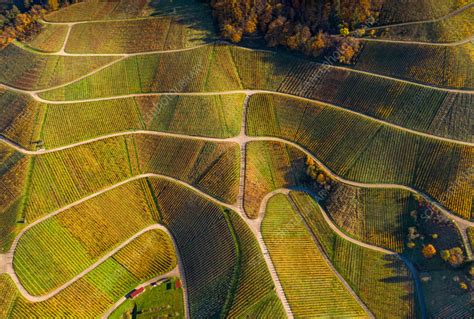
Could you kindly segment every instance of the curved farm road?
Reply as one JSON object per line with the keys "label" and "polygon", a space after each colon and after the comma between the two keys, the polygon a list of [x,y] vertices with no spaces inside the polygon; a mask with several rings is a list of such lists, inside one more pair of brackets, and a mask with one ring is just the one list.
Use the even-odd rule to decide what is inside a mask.
{"label": "curved farm road", "polygon": [[[67,101],[56,101],[46,100],[35,94],[31,95],[36,101],[47,104],[56,104],[60,105],[95,102],[149,96],[160,96],[164,95],[173,96],[208,96],[221,95],[244,94],[248,95],[261,94],[270,94],[299,100],[311,103],[319,103],[325,106],[332,108],[358,116],[366,120],[372,121],[380,124],[386,126],[412,134],[431,139],[434,139],[445,142],[469,146],[474,146],[474,143],[435,135],[411,129],[361,113],[333,104],[286,93],[264,90],[230,90],[232,91],[214,92],[195,92],[191,93],[187,92],[179,93],[174,92],[152,93],[143,93],[131,94],[109,97]],[[0,136],[0,139],[9,144],[17,150],[26,154],[37,154],[45,152],[43,151],[29,151],[14,143]],[[138,130],[126,132],[116,134],[120,135],[133,134],[133,132],[140,132],[137,134],[153,134],[153,131]],[[0,84],[9,90],[25,93],[24,91]],[[75,146],[87,143],[82,141],[81,143],[71,144]],[[95,141],[104,137],[88,140]],[[58,148],[54,150],[65,149],[63,148]],[[110,134],[109,137],[115,136]]]}
{"label": "curved farm road", "polygon": [[[70,25],[94,23],[119,22],[135,21],[156,19],[161,17],[149,16],[144,16],[142,17],[111,19],[84,20],[61,22],[51,21],[44,18],[40,21],[45,24],[60,25]],[[447,19],[456,15],[474,6],[474,3],[470,3],[455,10],[443,16],[437,18],[407,22],[386,25],[369,28],[369,29],[375,29],[391,27],[430,23],[441,21]]]}
{"label": "curved farm road", "polygon": [[[220,205],[236,211],[237,207],[222,202],[190,185],[180,180],[168,176],[157,174],[143,174],[128,179],[116,184],[110,186],[83,198],[73,203],[63,207],[54,212],[44,216],[25,227],[16,237],[8,253],[4,255],[0,255],[0,273],[8,273],[12,278],[21,294],[28,300],[32,302],[39,302],[47,300],[59,293],[97,267],[139,236],[151,230],[158,229],[165,231],[171,238],[177,255],[179,272],[183,284],[186,318],[189,312],[187,298],[187,289],[184,270],[181,257],[178,250],[173,236],[163,225],[157,224],[151,225],[137,233],[121,244],[113,250],[66,283],[45,295],[39,296],[32,296],[22,285],[14,270],[13,264],[14,260],[14,254],[20,239],[28,230],[42,222],[81,203],[89,200],[102,194],[132,181],[148,177],[158,178],[174,182],[190,189],[196,192],[200,195]],[[168,273],[162,276],[171,276]]]}
{"label": "curved farm road", "polygon": [[[261,141],[270,141],[283,143],[296,148],[308,156],[314,159],[317,164],[331,177],[336,180],[345,184],[353,186],[366,188],[391,189],[402,189],[421,196],[425,201],[429,203],[445,216],[457,224],[461,231],[460,231],[466,250],[467,256],[470,260],[472,257],[472,250],[467,237],[467,228],[474,227],[474,222],[469,221],[452,213],[434,199],[427,195],[411,187],[397,184],[381,183],[366,183],[351,181],[344,178],[336,174],[318,159],[308,150],[300,145],[284,139],[273,137],[253,137],[245,135],[245,131],[236,137],[224,139],[176,134],[163,132],[136,131],[132,132],[126,132],[110,134],[74,144],[69,145],[54,149],[49,150],[29,151],[0,136],[0,140],[22,153],[32,155],[37,155],[56,152],[67,149],[105,139],[112,137],[135,134],[146,134],[179,138],[197,140],[201,140],[215,142],[231,142],[239,144],[241,148],[241,155],[245,159],[245,145],[250,142]],[[230,205],[226,207],[236,210],[242,210],[243,206],[239,207]],[[245,163],[242,159],[241,170],[245,168]],[[242,200],[243,191],[239,196]],[[240,181],[241,187],[244,187],[242,181]],[[244,113],[245,111],[247,105],[244,105]],[[248,97],[245,102],[248,103]]]}
{"label": "curved farm road", "polygon": [[466,44],[471,42],[474,41],[474,36],[472,36],[472,37],[454,42],[426,42],[422,41],[404,40],[395,40],[376,38],[357,38],[358,40],[368,42],[380,42],[385,43],[402,44],[415,45],[436,46],[451,47]]}
{"label": "curved farm road", "polygon": [[[416,269],[408,259],[401,255],[395,252],[376,246],[359,241],[343,233],[332,221],[325,210],[316,202],[319,207],[325,221],[338,236],[352,243],[364,248],[379,252],[384,254],[393,255],[401,259],[406,265],[408,269],[412,274],[414,280],[417,297],[420,306],[420,310],[422,318],[427,318],[425,301],[418,273]],[[302,220],[307,229],[312,236],[314,241],[317,245],[326,262],[347,289],[369,315],[373,318],[375,317],[359,297],[352,289],[342,276],[339,274],[325,254],[324,251],[320,245],[316,235],[307,224],[307,223],[290,197],[289,199],[295,211]],[[288,195],[292,189],[280,188],[268,193],[263,199],[259,209],[259,215],[257,223],[260,229],[264,217],[268,202],[272,197],[278,194]],[[309,191],[304,191],[313,197],[315,197]]]}
{"label": "curved farm road", "polygon": [[[127,54],[90,54],[86,53],[82,54],[74,54],[64,53],[65,55],[84,56],[116,56],[118,58],[111,62],[73,80],[54,86],[45,89],[33,90],[26,90],[7,85],[7,84],[0,83],[1,85],[16,91],[34,95],[44,92],[64,87],[68,85],[72,84],[101,71],[102,70],[129,57],[134,56],[173,53],[194,50],[202,47],[209,46],[219,43],[235,46],[243,50],[265,52],[273,54],[277,54],[276,52],[268,50],[256,49],[252,49],[235,45],[224,41],[216,41],[216,42],[204,44],[189,48],[177,49],[173,50],[157,51],[142,52]],[[446,92],[474,94],[474,90],[453,89],[440,87],[433,85],[425,84],[384,75],[342,66],[326,64],[324,67],[329,68],[343,70],[389,80],[397,82]],[[38,51],[38,54],[47,55],[57,55],[57,53],[43,53]],[[323,65],[320,63],[316,63],[314,64]]]}
{"label": "curved farm road", "polygon": [[[146,287],[153,283],[161,280],[164,279],[172,277],[180,277],[180,276],[179,272],[177,267],[173,270],[163,275],[154,278],[142,284],[138,285],[135,289],[140,289],[138,288]],[[105,319],[109,317],[118,307],[124,303],[127,299],[126,297],[122,297],[110,308],[102,315],[102,319]],[[187,312],[184,318],[188,318]],[[186,305],[183,309],[187,309]],[[183,293],[185,291],[184,287],[183,289]]]}
{"label": "curved farm road", "polygon": [[[13,251],[9,254],[10,258],[7,262],[7,272],[12,278],[21,294],[28,300],[31,302],[40,302],[45,301],[53,297],[92,271],[123,248],[142,235],[150,231],[158,229],[164,231],[169,235],[170,235],[169,231],[162,225],[158,224],[154,224],[145,228],[131,237],[109,252],[87,268],[64,284],[48,293],[40,296],[31,295],[24,287],[15,272],[13,267],[14,257],[14,252],[19,241],[16,241],[12,247]],[[16,238],[20,239],[21,235]]]}
{"label": "curved farm road", "polygon": [[384,25],[368,28],[366,29],[369,30],[375,30],[379,29],[392,28],[396,27],[413,25],[424,24],[433,23],[445,20],[457,15],[472,7],[474,7],[474,2],[469,4],[468,4],[457,9],[451,12],[446,15],[436,18],[432,19],[423,20],[408,22],[398,23],[394,24]]}

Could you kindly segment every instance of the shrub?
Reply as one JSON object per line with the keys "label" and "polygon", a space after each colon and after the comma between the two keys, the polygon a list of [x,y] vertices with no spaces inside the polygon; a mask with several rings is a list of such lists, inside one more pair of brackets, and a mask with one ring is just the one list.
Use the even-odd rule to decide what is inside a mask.
{"label": "shrub", "polygon": [[432,244],[428,244],[430,245],[426,245],[422,250],[423,256],[426,258],[431,258],[436,255],[436,251],[437,252],[435,248]]}

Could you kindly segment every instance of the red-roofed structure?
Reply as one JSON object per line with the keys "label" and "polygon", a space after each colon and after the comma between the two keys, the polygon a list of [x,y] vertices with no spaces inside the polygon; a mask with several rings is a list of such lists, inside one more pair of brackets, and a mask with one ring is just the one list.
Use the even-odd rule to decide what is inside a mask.
{"label": "red-roofed structure", "polygon": [[143,287],[142,287],[138,289],[135,289],[131,292],[129,293],[129,297],[133,299],[134,298],[135,298],[140,295],[140,294],[144,292],[145,288]]}

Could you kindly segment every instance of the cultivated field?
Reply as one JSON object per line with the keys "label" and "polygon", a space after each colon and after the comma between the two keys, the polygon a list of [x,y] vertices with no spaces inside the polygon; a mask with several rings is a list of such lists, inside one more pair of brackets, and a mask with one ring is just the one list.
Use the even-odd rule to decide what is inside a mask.
{"label": "cultivated field", "polygon": [[[32,316],[47,317],[56,316],[65,317],[69,316],[82,317],[97,317],[110,307],[115,301],[140,283],[164,273],[168,270],[170,265],[163,264],[163,260],[170,259],[162,255],[163,252],[175,254],[168,236],[161,231],[151,231],[142,235],[107,260],[53,297],[43,302],[32,303],[19,296],[16,300],[10,315],[14,317],[21,316]],[[137,246],[141,249],[139,257],[131,261],[129,252],[130,248],[135,254]],[[143,266],[139,272],[134,271],[136,262]],[[165,252],[161,243],[166,245],[172,250]]]}
{"label": "cultivated field", "polygon": [[[469,179],[464,178],[469,175],[469,169],[474,149],[471,147],[437,140],[415,134],[362,118],[358,115],[335,109],[319,103],[294,101],[290,98],[282,98],[264,94],[251,96],[248,113],[248,134],[258,136],[274,136],[297,143],[309,151],[338,175],[350,180],[368,183],[391,183],[410,186],[431,196],[461,216],[471,218],[471,190]],[[453,167],[450,163],[457,163]]]}
{"label": "cultivated field", "polygon": [[414,317],[416,306],[413,281],[408,270],[403,262],[394,255],[389,255],[359,246],[338,236],[328,225],[324,219],[320,208],[309,195],[302,193],[291,193],[291,197],[304,220],[318,240],[324,252],[337,270],[345,279],[356,293],[368,307],[377,318],[405,317]]}
{"label": "cultivated field", "polygon": [[[198,0],[114,1],[88,0],[45,14],[42,31],[22,42],[15,40],[0,51],[0,318],[279,318],[471,318],[473,289],[472,248],[474,243],[472,166],[474,158],[472,116],[474,81],[472,31],[473,26],[471,0],[384,0],[375,20],[375,41],[361,40],[361,48],[350,65],[339,63],[334,45],[315,37],[320,27],[335,35],[346,31],[335,27],[339,12],[327,12],[330,4],[300,18],[298,6],[311,6],[310,1],[275,2],[213,1],[210,5]],[[279,47],[261,49],[265,41],[282,40],[313,53],[323,43],[322,56],[309,56]],[[244,28],[240,43],[222,42],[221,31],[237,41]],[[231,8],[223,14],[242,18],[239,22],[219,16],[221,8]],[[377,6],[377,1],[359,1],[361,6]],[[294,24],[303,18],[312,28]],[[8,26],[19,28],[20,16]],[[340,10],[347,10],[347,1],[340,1]],[[349,24],[349,32],[362,26]]]}
{"label": "cultivated field", "polygon": [[295,317],[301,318],[314,316],[321,317],[338,317],[367,318],[367,314],[350,294],[329,266],[298,213],[294,211],[292,205],[285,195],[279,194],[269,200],[262,225],[262,234],[270,253],[273,262]]}
{"label": "cultivated field", "polygon": [[0,233],[0,253],[6,253],[15,236],[17,221],[22,220],[20,215],[23,205],[23,200],[22,195],[27,179],[27,173],[31,162],[29,158],[8,148],[0,147],[0,162],[1,166],[0,173]]}
{"label": "cultivated field", "polygon": [[203,29],[191,29],[189,25],[184,21],[171,17],[153,18],[142,20],[136,20],[80,24],[73,27],[66,49],[67,52],[74,53],[131,53],[151,51],[160,51],[178,49],[202,45],[211,41],[215,38],[210,31]]}
{"label": "cultivated field", "polygon": [[30,98],[28,95],[19,94],[11,91],[0,89],[0,134],[15,143],[29,149],[35,147],[34,143],[39,141],[39,137],[41,125],[44,116],[45,108],[39,103]]}
{"label": "cultivated field", "polygon": [[384,38],[399,40],[412,40],[426,42],[438,42],[445,43],[461,41],[471,38],[474,34],[474,7],[471,7],[458,14],[448,18],[434,22],[415,25],[397,26],[385,28],[380,34]]}
{"label": "cultivated field", "polygon": [[28,90],[36,90],[48,88],[63,84],[83,76],[114,61],[118,57],[94,57],[82,56],[78,57],[53,55],[43,55],[32,52],[15,45],[11,45],[0,51],[0,82],[18,88]]}
{"label": "cultivated field", "polygon": [[[98,260],[112,248],[117,246],[145,227],[154,223],[154,219],[157,215],[155,208],[148,203],[145,194],[148,190],[148,186],[144,180],[138,180],[112,190],[50,218],[27,231],[20,239],[14,257],[14,264],[15,270],[25,288],[33,295],[42,295],[62,285]],[[172,251],[172,245],[162,252],[166,255],[167,249]],[[126,224],[121,223],[126,220]],[[175,267],[170,267],[168,271]],[[113,211],[113,214],[107,213]]]}
{"label": "cultivated field", "polygon": [[140,0],[132,1],[126,0],[112,1],[90,0],[92,1],[82,2],[69,6],[62,10],[54,12],[46,16],[46,21],[61,22],[69,22],[89,20],[118,19],[136,18],[137,16],[141,16],[145,14],[147,10],[147,0]]}
{"label": "cultivated field", "polygon": [[26,45],[36,50],[43,52],[55,52],[60,51],[66,38],[68,27],[64,25],[46,24],[40,33],[31,39],[24,41]]}
{"label": "cultivated field", "polygon": [[404,22],[408,22],[440,18],[472,2],[472,0],[426,0],[422,1],[414,0],[407,0],[402,7],[397,0],[389,0],[384,2],[382,9],[381,15],[378,20],[380,25],[385,25]]}
{"label": "cultivated field", "polygon": [[[474,89],[474,58],[472,54],[474,47],[472,42],[456,46],[434,46],[428,47],[423,45],[413,44],[400,44],[373,42],[369,42],[364,45],[363,50],[358,61],[355,66],[356,69],[382,74],[430,85],[430,84],[442,87],[447,87],[465,89]],[[428,109],[430,104],[425,104]],[[440,68],[445,71],[440,72]],[[430,93],[434,95],[435,91]]]}

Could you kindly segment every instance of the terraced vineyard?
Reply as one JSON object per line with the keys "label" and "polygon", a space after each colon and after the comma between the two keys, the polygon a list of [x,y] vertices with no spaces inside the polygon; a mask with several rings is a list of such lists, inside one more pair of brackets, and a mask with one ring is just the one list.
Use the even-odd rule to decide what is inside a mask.
{"label": "terraced vineyard", "polygon": [[25,42],[28,46],[36,50],[43,52],[55,52],[60,51],[66,38],[68,31],[68,27],[64,25],[46,24],[48,25],[43,26],[43,31],[33,38]]}
{"label": "terraced vineyard", "polygon": [[448,18],[429,23],[421,24],[415,27],[411,26],[397,26],[385,28],[382,34],[384,38],[396,39],[397,40],[413,40],[429,42],[455,42],[464,40],[474,36],[473,27],[474,29],[474,17],[473,19],[474,10],[474,6],[466,6],[465,10],[458,14]]}
{"label": "terraced vineyard", "polygon": [[[305,222],[318,239],[322,248],[337,270],[347,281],[372,312],[378,317],[388,317],[392,316],[403,317],[414,317],[415,307],[414,285],[407,268],[403,262],[393,255],[389,255],[362,247],[342,238],[332,230],[324,220],[321,209],[312,199],[309,195],[302,193],[292,193],[291,197]],[[391,278],[391,280],[384,280],[384,278]]]}
{"label": "terraced vineyard", "polygon": [[[219,12],[231,5],[225,1],[164,0],[114,1],[88,0],[69,4],[55,11],[55,1],[49,2],[49,11],[38,21],[26,21],[30,16],[0,11],[8,22],[0,37],[18,37],[0,51],[0,318],[317,318],[472,318],[474,221],[472,170],[474,157],[472,119],[474,96],[472,1],[443,0],[369,1],[374,13],[351,65],[340,64],[331,39],[322,51],[315,30],[334,32],[330,27],[341,12],[329,12],[331,5],[318,8],[311,2],[233,0],[230,14],[243,21],[223,20]],[[295,33],[286,43],[299,51],[319,51],[313,57],[279,47],[257,49]],[[365,26],[353,21],[346,24],[350,31]],[[315,8],[301,16],[298,6]],[[311,28],[293,23],[310,20]],[[340,10],[347,10],[347,3],[341,0]],[[224,36],[239,44],[221,41]]]}
{"label": "terraced vineyard", "polygon": [[[418,189],[435,198],[453,211],[466,218],[472,218],[470,179],[463,176],[469,176],[473,149],[472,147],[432,139],[428,137],[417,135],[379,123],[361,118],[359,114],[352,114],[318,103],[295,100],[291,98],[274,96],[269,94],[253,95],[249,105],[248,135],[256,135],[273,136],[294,142],[308,150],[339,176],[352,180],[367,183],[390,183],[409,186]],[[450,170],[437,170],[442,165],[448,165],[449,161],[454,161],[458,164]]]}
{"label": "terraced vineyard", "polygon": [[[427,84],[435,84],[439,86],[466,89],[474,89],[473,60],[472,52],[474,49],[474,44],[471,42],[456,46],[434,46],[428,47],[416,44],[385,43],[377,42],[366,43],[355,68],[360,70],[376,72],[382,74],[396,77]],[[439,71],[440,66],[445,71],[441,73]],[[474,29],[472,26],[470,30]]]}
{"label": "terraced vineyard", "polygon": [[[468,4],[473,2],[470,0],[432,0],[422,1],[410,0],[406,1],[405,6],[399,6],[397,0],[388,0],[384,4],[379,22],[382,25],[387,25],[395,23],[408,22],[426,20],[441,18]],[[409,8],[409,10],[405,9]]]}
{"label": "terraced vineyard", "polygon": [[83,56],[77,57],[53,55],[43,55],[29,51],[14,45],[10,45],[0,51],[0,83],[9,85],[16,88],[28,90],[37,90],[44,89],[67,83],[94,71],[98,68],[105,66],[116,60],[117,57],[102,56],[104,57],[93,57]]}
{"label": "terraced vineyard", "polygon": [[[326,317],[341,317],[362,318],[368,316],[365,312],[349,293],[328,265],[303,223],[296,214],[291,205],[284,195],[277,195],[268,202],[262,227],[262,234],[266,242],[277,271],[288,297],[289,302],[296,317],[307,317],[311,316]],[[317,300],[312,296],[318,296]]]}
{"label": "terraced vineyard", "polygon": [[207,26],[203,24],[191,29],[190,25],[193,21],[186,22],[175,17],[166,17],[164,18],[107,22],[100,22],[85,24],[80,24],[73,27],[71,32],[70,39],[66,48],[66,52],[77,53],[132,53],[148,51],[156,51],[173,50],[202,45],[216,38],[208,28],[213,23],[209,21]]}

